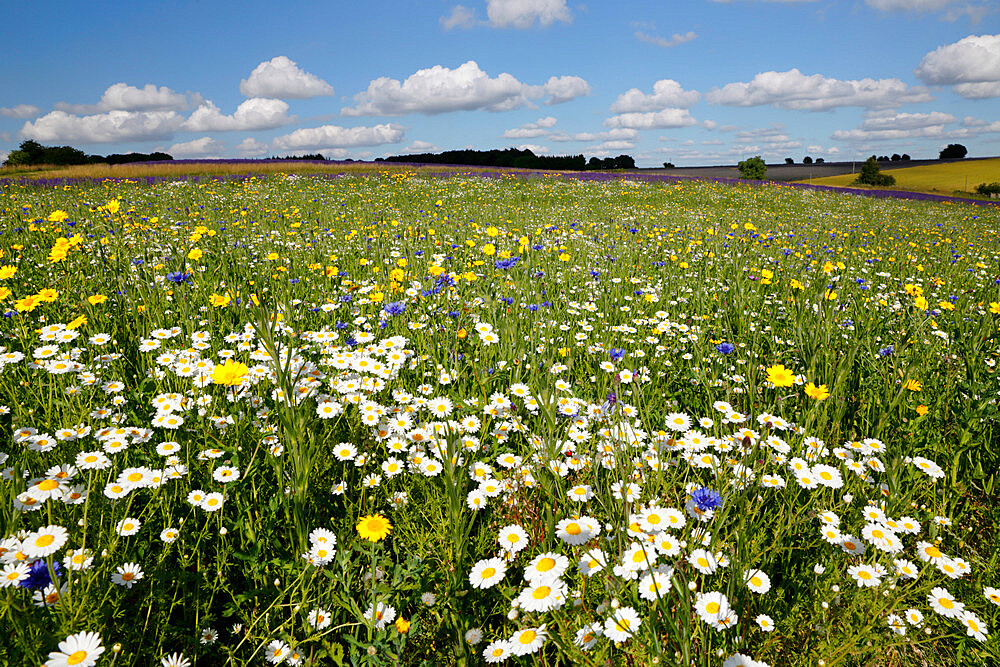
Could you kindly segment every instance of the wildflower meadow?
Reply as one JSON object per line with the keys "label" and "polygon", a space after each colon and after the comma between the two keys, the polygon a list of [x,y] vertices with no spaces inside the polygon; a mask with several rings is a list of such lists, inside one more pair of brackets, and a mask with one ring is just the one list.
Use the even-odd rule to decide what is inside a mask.
{"label": "wildflower meadow", "polygon": [[996,665],[1000,659],[1000,548],[997,500],[1000,321],[1000,210],[993,206],[867,198],[774,185],[432,174],[416,172],[0,185],[0,663],[14,665],[687,665]]}

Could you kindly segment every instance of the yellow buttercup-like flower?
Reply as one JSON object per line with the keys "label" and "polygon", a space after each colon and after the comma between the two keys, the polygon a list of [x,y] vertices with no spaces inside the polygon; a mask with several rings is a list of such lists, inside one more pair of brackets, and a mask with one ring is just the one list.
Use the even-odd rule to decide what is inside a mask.
{"label": "yellow buttercup-like flower", "polygon": [[380,515],[372,515],[362,517],[357,524],[357,530],[360,537],[373,542],[377,542],[382,540],[387,537],[392,528],[392,526],[388,519]]}
{"label": "yellow buttercup-like flower", "polygon": [[248,365],[229,359],[224,364],[218,365],[213,369],[212,378],[214,383],[229,386],[239,386],[249,371]]}
{"label": "yellow buttercup-like flower", "polygon": [[824,384],[817,386],[814,383],[810,382],[805,385],[805,392],[807,396],[818,401],[824,400],[830,396],[827,386]]}
{"label": "yellow buttercup-like flower", "polygon": [[793,385],[795,381],[795,376],[794,372],[780,364],[771,366],[767,370],[767,381],[777,387],[789,387]]}

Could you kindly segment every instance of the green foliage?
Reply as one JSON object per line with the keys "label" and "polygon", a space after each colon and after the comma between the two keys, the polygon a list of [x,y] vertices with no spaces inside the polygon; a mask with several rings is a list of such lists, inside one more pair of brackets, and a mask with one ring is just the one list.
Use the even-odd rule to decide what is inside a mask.
{"label": "green foliage", "polygon": [[877,159],[873,156],[866,160],[862,167],[861,171],[855,182],[859,184],[877,186],[890,186],[895,184],[895,178],[890,175],[881,173]]}
{"label": "green foliage", "polygon": [[964,145],[958,144],[950,144],[940,151],[939,155],[939,159],[959,159],[963,158],[967,155],[968,151]]}
{"label": "green foliage", "polygon": [[748,180],[763,180],[766,176],[767,168],[766,164],[760,156],[756,156],[739,162],[737,166],[740,174],[740,178]]}
{"label": "green foliage", "polygon": [[976,186],[975,191],[979,194],[985,196],[993,196],[1000,195],[1000,182],[993,182],[991,183],[982,183]]}
{"label": "green foliage", "polygon": [[170,155],[160,152],[149,154],[132,153],[126,154],[114,154],[106,156],[94,155],[87,155],[82,151],[71,146],[51,147],[44,146],[33,140],[25,140],[20,145],[18,149],[11,152],[3,164],[7,166],[18,166],[51,165],[62,166],[92,164],[100,163],[117,164],[150,161],[160,161],[173,160]]}

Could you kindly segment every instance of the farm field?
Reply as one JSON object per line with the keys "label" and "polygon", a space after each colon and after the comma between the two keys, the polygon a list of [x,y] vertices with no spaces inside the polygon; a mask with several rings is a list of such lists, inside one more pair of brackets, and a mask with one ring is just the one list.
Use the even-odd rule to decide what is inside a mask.
{"label": "farm field", "polygon": [[0,387],[0,514],[0,663],[32,665],[53,659],[119,665],[479,665],[994,665],[1000,658],[1000,511],[997,506],[1000,327],[1000,211],[993,207],[876,199],[774,186],[453,176],[403,170],[332,177],[279,174],[220,180],[3,185],[0,196]]}
{"label": "farm field", "polygon": [[[1000,158],[962,160],[938,164],[899,168],[883,168],[881,172],[895,177],[897,183],[890,188],[946,195],[951,195],[957,192],[974,193],[976,186],[982,183],[991,183],[1000,181]],[[799,181],[822,185],[843,186],[852,186],[857,174],[845,174]]]}

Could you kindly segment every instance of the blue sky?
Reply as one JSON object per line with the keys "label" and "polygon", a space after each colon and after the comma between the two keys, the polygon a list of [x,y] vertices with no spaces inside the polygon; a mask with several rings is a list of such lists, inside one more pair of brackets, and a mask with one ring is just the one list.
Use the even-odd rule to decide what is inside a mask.
{"label": "blue sky", "polygon": [[176,157],[253,157],[320,152],[331,158],[370,159],[385,155],[467,148],[528,147],[540,154],[633,155],[640,166],[729,164],[758,153],[770,162],[809,155],[833,161],[896,153],[929,159],[950,142],[967,145],[970,156],[1000,155],[1000,6],[993,0],[673,0],[574,3],[570,0],[447,0],[361,2],[40,2],[5,6],[6,34],[0,84],[0,158],[28,137],[47,145],[72,145],[90,153],[167,151]]}

